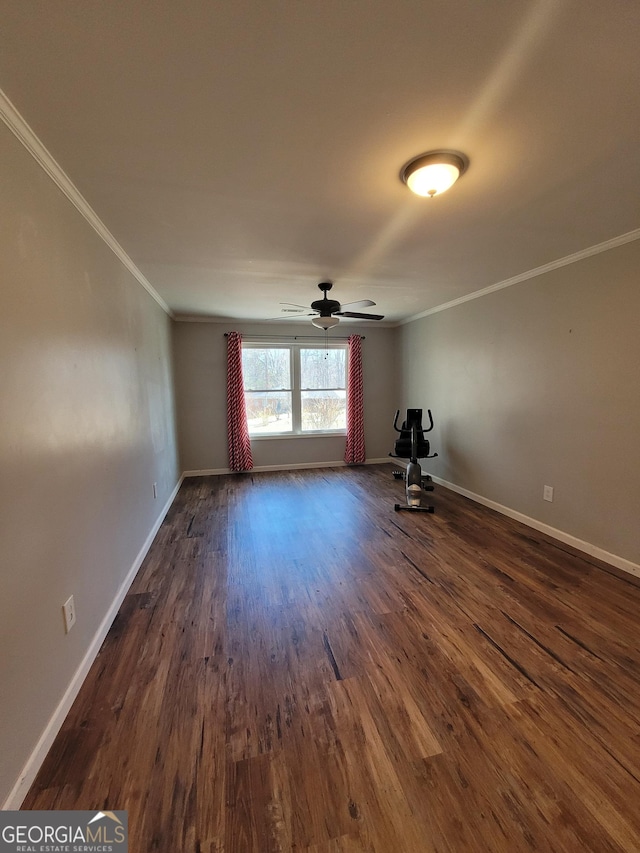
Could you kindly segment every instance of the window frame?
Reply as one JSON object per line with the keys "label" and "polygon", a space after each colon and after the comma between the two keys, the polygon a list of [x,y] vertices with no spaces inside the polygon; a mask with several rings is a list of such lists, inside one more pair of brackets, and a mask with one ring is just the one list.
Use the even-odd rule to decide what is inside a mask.
{"label": "window frame", "polygon": [[[242,341],[242,352],[246,349],[283,349],[289,351],[290,369],[292,424],[292,429],[288,431],[265,433],[249,433],[250,440],[306,438],[329,436],[346,436],[346,426],[332,430],[322,429],[316,430],[302,429],[302,391],[333,390],[344,391],[346,399],[348,376],[349,349],[347,341],[335,341],[327,343],[316,343],[309,341],[292,341],[286,342],[253,340],[249,338]],[[345,354],[344,388],[323,389],[307,388],[301,388],[301,352],[304,348],[324,351],[332,349],[344,350]],[[262,391],[269,392],[274,389],[249,389],[250,394]],[[246,401],[247,389],[243,389]]]}

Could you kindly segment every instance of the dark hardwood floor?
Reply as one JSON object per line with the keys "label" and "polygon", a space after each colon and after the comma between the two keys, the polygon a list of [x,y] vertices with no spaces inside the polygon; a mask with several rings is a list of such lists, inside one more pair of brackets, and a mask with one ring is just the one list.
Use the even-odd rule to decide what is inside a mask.
{"label": "dark hardwood floor", "polygon": [[402,500],[403,484],[392,479],[389,465],[191,479],[185,482],[23,807],[31,809],[128,809],[131,852],[266,853],[273,851],[411,853],[640,851],[640,582],[443,488],[435,489],[436,514],[394,513],[392,504]]}

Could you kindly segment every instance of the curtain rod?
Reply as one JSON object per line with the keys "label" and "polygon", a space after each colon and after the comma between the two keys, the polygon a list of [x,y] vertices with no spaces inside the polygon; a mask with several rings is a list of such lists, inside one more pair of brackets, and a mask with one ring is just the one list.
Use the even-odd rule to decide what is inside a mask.
{"label": "curtain rod", "polygon": [[[247,334],[247,337],[254,339],[261,339],[272,340],[276,339],[289,340],[307,339],[325,342],[324,336],[318,335],[261,335]],[[347,341],[349,336],[336,337],[334,336],[329,338],[329,344],[332,341]],[[225,332],[223,337],[228,337],[229,333]],[[366,336],[362,335],[360,339],[364,340]]]}

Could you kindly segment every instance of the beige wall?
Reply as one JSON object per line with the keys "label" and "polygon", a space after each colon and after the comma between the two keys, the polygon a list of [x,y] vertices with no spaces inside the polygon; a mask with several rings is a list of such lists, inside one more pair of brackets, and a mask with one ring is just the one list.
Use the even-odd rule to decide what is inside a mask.
{"label": "beige wall", "polygon": [[[311,324],[272,324],[179,322],[174,325],[174,355],[181,466],[186,471],[227,469],[228,465],[226,425],[226,331],[236,330],[245,335],[314,334]],[[366,458],[373,459],[385,457],[393,446],[392,418],[399,396],[396,366],[396,330],[362,325],[349,327],[341,322],[339,333],[341,337],[354,332],[365,336],[363,353]],[[341,461],[344,455],[345,437],[301,438],[288,439],[263,439],[252,442],[254,466],[321,463]]]}
{"label": "beige wall", "polygon": [[[640,473],[638,447],[640,432],[640,240],[406,325],[400,329],[400,359],[404,405],[432,407],[436,424],[431,444],[441,455],[428,466],[435,475],[634,563],[640,563]],[[542,500],[544,484],[555,487],[553,504]]]}
{"label": "beige wall", "polygon": [[[0,802],[4,802],[65,692],[178,479],[173,400],[169,318],[127,270],[4,125],[0,125],[0,161],[2,165],[0,196],[0,279],[2,286],[0,320],[0,494],[1,556],[0,579]],[[73,593],[77,610],[77,623],[68,636],[64,633],[61,605]],[[152,483],[158,483],[158,499],[153,499]]]}

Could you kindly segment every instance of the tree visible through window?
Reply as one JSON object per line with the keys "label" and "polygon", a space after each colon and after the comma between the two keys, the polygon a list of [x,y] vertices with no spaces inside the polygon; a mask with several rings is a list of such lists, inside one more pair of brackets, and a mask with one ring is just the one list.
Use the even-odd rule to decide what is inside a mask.
{"label": "tree visible through window", "polygon": [[344,432],[346,428],[346,375],[347,349],[344,345],[325,347],[311,347],[307,345],[263,345],[243,343],[242,355],[245,396],[249,431],[252,436],[266,435]]}

